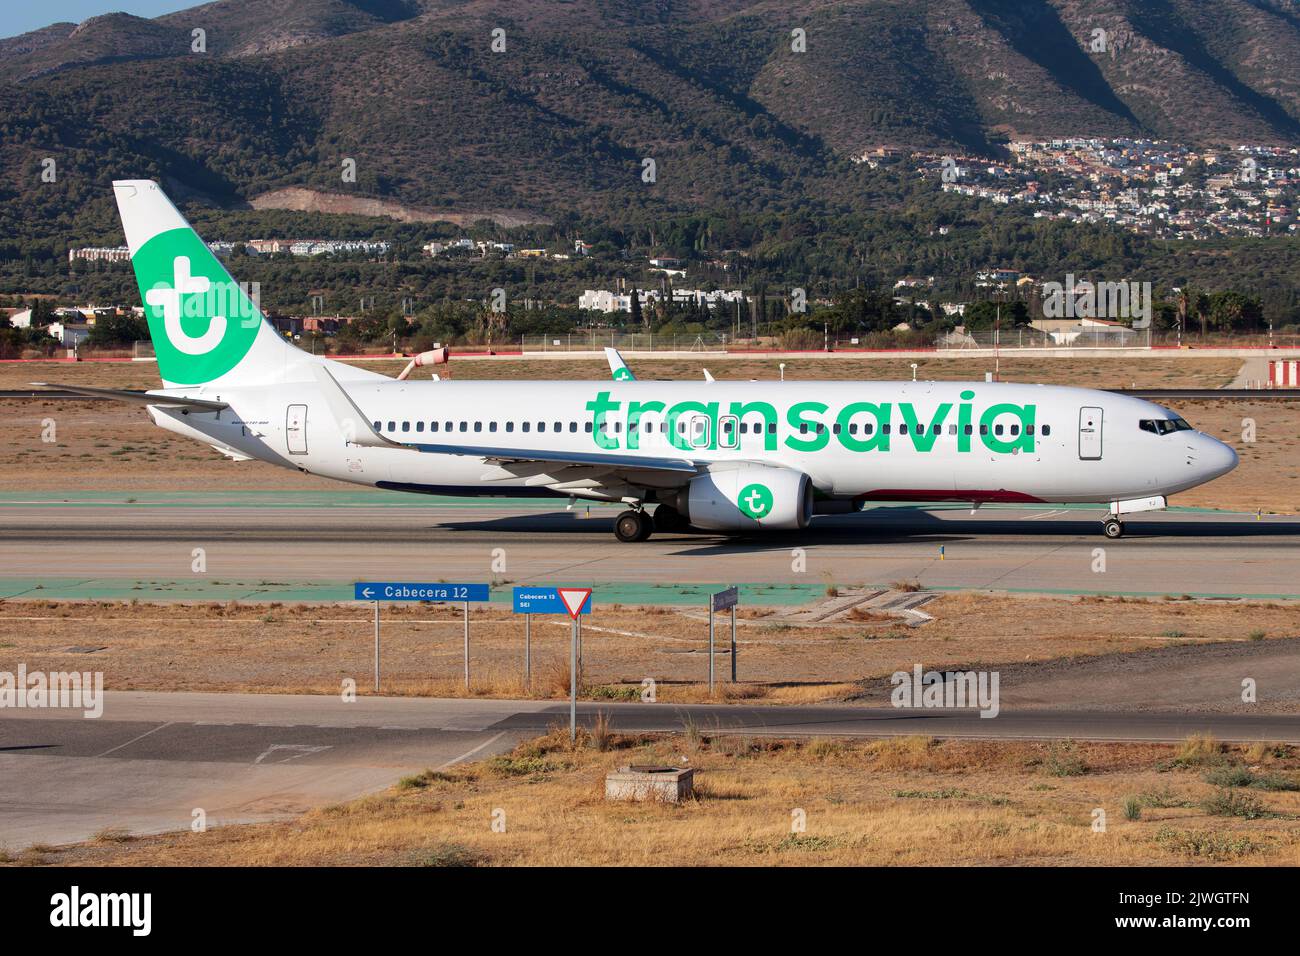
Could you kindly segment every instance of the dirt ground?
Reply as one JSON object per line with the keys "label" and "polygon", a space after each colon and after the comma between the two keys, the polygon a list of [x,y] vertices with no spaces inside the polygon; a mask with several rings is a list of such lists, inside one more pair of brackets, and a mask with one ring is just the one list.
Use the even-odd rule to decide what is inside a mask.
{"label": "dirt ground", "polygon": [[[407,778],[385,793],[309,812],[296,821],[139,837],[106,830],[91,842],[65,847],[36,846],[0,861],[14,865],[390,865],[433,866],[556,865],[1300,865],[1300,756],[1286,746],[1224,747],[1207,738],[1190,738],[1180,746],[956,741],[915,737],[881,741],[780,741],[687,732],[670,736],[617,737],[595,729],[572,747],[563,731],[521,744],[512,754]],[[608,802],[603,797],[604,773],[628,764],[689,766],[695,769],[695,797],[679,804]]]}
{"label": "dirt ground", "polygon": [[[916,628],[878,611],[854,611],[842,622],[807,626],[784,621],[782,608],[743,608],[738,622],[738,684],[721,683],[717,693],[724,699],[795,703],[862,697],[867,685],[921,662],[926,668],[995,666],[1229,642],[1250,643],[1300,636],[1300,604],[948,594],[923,606],[935,620]],[[109,690],[166,690],[334,694],[350,678],[364,695],[372,686],[373,620],[367,607],[254,604],[168,605],[0,600],[0,671],[14,672],[21,661],[29,671],[100,670]],[[583,690],[590,699],[636,699],[646,678],[656,681],[659,701],[707,700],[707,624],[703,609],[599,606],[583,624]],[[539,616],[533,619],[533,683],[523,687],[524,622],[504,608],[471,610],[472,696],[563,698],[568,693],[568,623]],[[384,608],[381,632],[384,695],[463,695],[461,610],[439,604]],[[1131,685],[1122,668],[1073,689],[1074,700],[1056,700],[1057,706],[1086,705]],[[1300,710],[1300,698],[1274,695],[1251,706],[1256,712]],[[730,672],[726,627],[719,630],[717,669],[726,678]]]}

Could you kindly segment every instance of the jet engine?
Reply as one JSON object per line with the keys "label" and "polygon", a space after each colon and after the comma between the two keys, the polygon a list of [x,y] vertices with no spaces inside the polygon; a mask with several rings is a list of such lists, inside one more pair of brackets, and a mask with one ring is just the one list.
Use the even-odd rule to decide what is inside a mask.
{"label": "jet engine", "polygon": [[692,527],[708,530],[740,532],[758,529],[794,530],[806,527],[813,513],[813,488],[808,475],[787,468],[761,465],[746,465],[736,468],[713,471],[694,478],[677,494],[675,507]]}

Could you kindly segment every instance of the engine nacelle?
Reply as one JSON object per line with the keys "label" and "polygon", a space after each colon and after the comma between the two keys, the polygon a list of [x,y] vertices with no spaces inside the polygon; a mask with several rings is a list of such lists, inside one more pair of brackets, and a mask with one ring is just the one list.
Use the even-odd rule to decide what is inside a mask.
{"label": "engine nacelle", "polygon": [[707,473],[691,480],[678,494],[677,508],[691,525],[700,529],[723,531],[747,531],[759,528],[778,530],[796,530],[806,527],[813,513],[813,487],[807,475],[787,468],[757,465],[746,466]]}

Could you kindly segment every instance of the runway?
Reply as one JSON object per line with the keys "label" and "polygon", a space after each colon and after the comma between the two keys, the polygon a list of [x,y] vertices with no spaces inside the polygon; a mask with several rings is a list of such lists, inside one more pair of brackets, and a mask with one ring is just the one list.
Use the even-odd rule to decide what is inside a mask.
{"label": "runway", "polygon": [[[0,495],[0,597],[148,597],[152,599],[242,598],[347,600],[352,580],[384,579],[586,584],[614,588],[621,601],[673,601],[667,585],[786,585],[786,601],[811,600],[826,587],[913,581],[932,589],[1300,599],[1300,518],[1188,510],[1135,515],[1127,520],[1125,538],[1111,542],[1100,535],[1101,507],[985,506],[972,514],[966,506],[881,506],[856,515],[818,517],[806,532],[732,538],[710,535],[658,535],[642,544],[619,544],[609,530],[616,508],[599,506],[566,514],[562,502],[431,498],[363,493],[161,493],[51,496],[10,492]],[[204,570],[194,571],[195,549],[202,549]]]}
{"label": "runway", "polygon": [[[540,734],[568,720],[565,702],[362,697],[350,704],[335,696],[107,692],[102,718],[86,720],[78,710],[6,710],[0,713],[0,848],[83,840],[110,826],[142,833],[188,828],[200,810],[209,825],[273,820],[382,789],[403,775],[507,751],[517,740]],[[1068,738],[1116,741],[1177,741],[1192,733],[1209,732],[1225,742],[1258,741],[1300,743],[1300,716],[1246,714],[1189,715],[1175,712],[1007,710],[988,720],[969,710],[909,710],[851,705],[792,706],[633,704],[580,704],[580,719],[589,723],[602,711],[616,730],[630,732],[680,731],[689,720],[706,733],[787,736],[926,736],[1022,739]]]}

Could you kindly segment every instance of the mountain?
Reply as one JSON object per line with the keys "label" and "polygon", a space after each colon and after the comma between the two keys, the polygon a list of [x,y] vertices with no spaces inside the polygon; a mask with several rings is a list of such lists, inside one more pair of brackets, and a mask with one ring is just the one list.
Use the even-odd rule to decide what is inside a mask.
{"label": "mountain", "polygon": [[[220,205],[267,204],[266,196],[320,194],[322,209],[344,194],[468,218],[483,214],[546,218],[576,212],[609,218],[698,209],[747,212],[878,201],[866,170],[849,159],[880,145],[993,154],[1008,138],[1130,134],[1204,144],[1300,142],[1300,0],[531,0],[219,0],[151,21],[118,13],[0,41],[0,146],[16,175],[0,180],[0,231],[54,236],[72,224],[112,232],[110,178],[158,175],[184,196]],[[62,177],[53,185],[39,178],[43,159],[55,158]],[[205,30],[206,53],[191,52],[195,29]],[[505,52],[492,51],[493,30],[504,30]],[[345,160],[355,160],[356,182],[341,176]],[[794,30],[804,30],[806,52],[795,51]],[[654,160],[654,182],[645,182],[646,160]]]}

